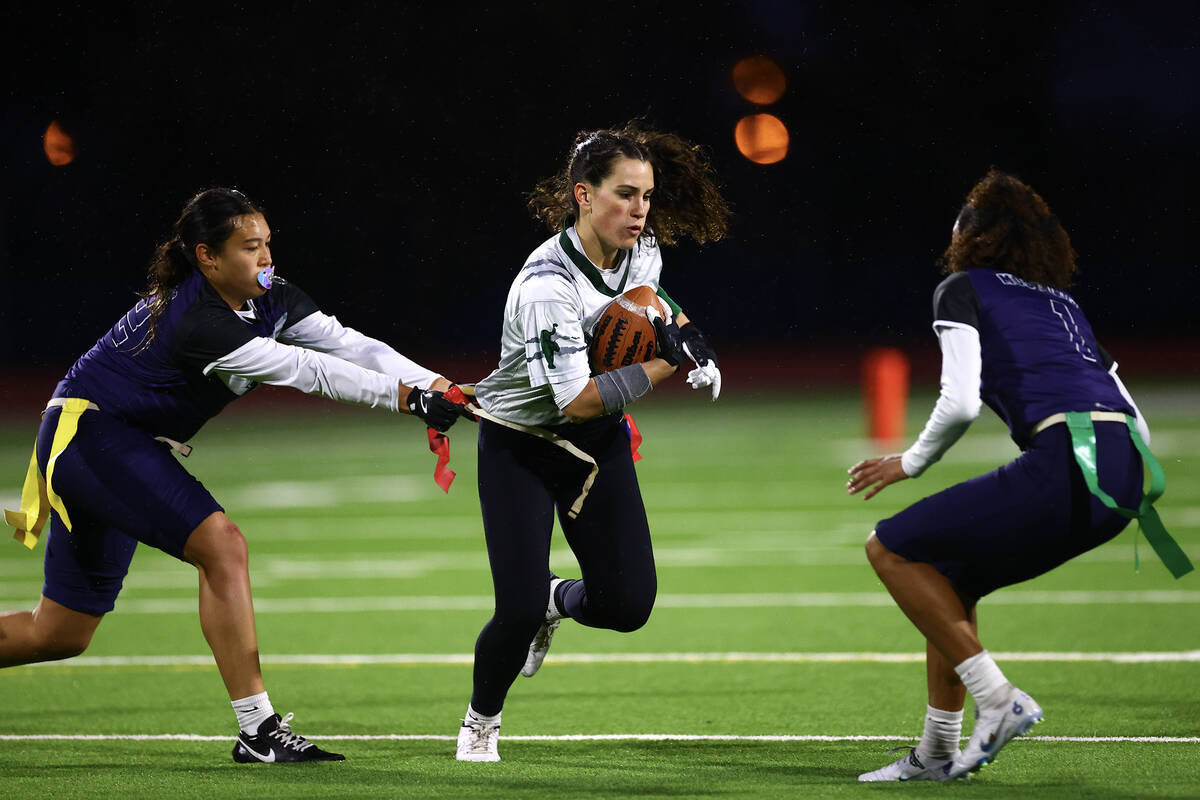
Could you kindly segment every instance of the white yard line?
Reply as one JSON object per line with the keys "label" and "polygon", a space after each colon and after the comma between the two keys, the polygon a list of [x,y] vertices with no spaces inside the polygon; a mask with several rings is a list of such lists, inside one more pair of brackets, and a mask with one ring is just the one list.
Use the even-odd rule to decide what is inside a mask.
{"label": "white yard line", "polygon": [[[492,610],[494,601],[490,595],[471,596],[282,597],[255,597],[255,610],[257,614],[280,613],[325,613],[425,611],[471,611]],[[885,591],[869,592],[679,594],[660,595],[655,602],[656,608],[768,608],[793,607],[892,607],[895,603]],[[1158,590],[1154,591],[1013,591],[1001,592],[987,598],[987,606],[1011,605],[1200,604],[1200,590]],[[196,614],[195,597],[177,598],[140,598],[118,599],[115,612],[125,614]]]}
{"label": "white yard line", "polygon": [[[412,612],[446,611],[485,611],[493,609],[494,599],[489,595],[437,596],[403,595],[398,596],[302,597],[255,597],[255,610],[257,614],[291,613]],[[892,607],[895,601],[883,590],[868,592],[726,593],[720,594],[664,594],[657,598],[655,608],[696,609],[874,607]],[[1189,605],[1200,603],[1200,590],[1130,590],[1096,591],[1014,590],[1000,592],[986,598],[987,606],[1066,605],[1144,605],[1148,604]],[[123,614],[196,614],[196,597],[122,597],[117,600],[115,612]],[[0,591],[0,604],[31,604],[36,595],[20,597]]]}
{"label": "white yard line", "polygon": [[[811,522],[794,514],[795,527],[782,527],[777,531],[725,529],[724,533],[675,544],[671,533],[664,533],[655,549],[655,563],[664,568],[826,567],[831,566],[862,567],[867,564],[861,546],[866,530],[862,522],[811,529]],[[251,556],[251,576],[256,586],[277,585],[291,581],[344,578],[358,580],[408,578],[450,571],[486,570],[487,561],[483,548],[452,551],[437,550],[380,552],[343,551],[333,554]],[[126,580],[127,589],[183,587],[194,583],[195,569],[168,557],[145,551]],[[32,554],[15,546],[10,550],[0,550],[0,579],[20,578],[16,580],[0,580],[0,597],[21,596],[42,580],[41,551]],[[1078,557],[1080,564],[1126,563],[1132,566],[1134,555],[1131,538],[1125,537]],[[1183,506],[1164,512],[1168,526],[1200,526],[1200,506]],[[294,529],[250,532],[251,550],[256,539],[315,538],[302,522]],[[351,525],[341,537],[346,543],[377,538],[397,538],[393,528],[367,531]],[[560,545],[551,550],[550,567],[567,571],[577,570],[575,558],[568,548]],[[475,520],[469,520],[453,535],[455,539],[480,536]],[[1183,543],[1183,550],[1195,561],[1200,561],[1200,543]],[[1157,569],[1157,560],[1148,548],[1142,548],[1146,569]],[[328,526],[320,526],[320,537],[328,538]]]}
{"label": "white yard line", "polygon": [[[923,663],[925,653],[847,652],[696,652],[692,653],[570,653],[552,654],[546,661],[547,666],[591,664],[674,663]],[[471,665],[474,657],[469,653],[435,654],[395,653],[391,654],[302,654],[261,656],[262,663],[269,665],[357,666],[362,665]],[[1193,651],[1109,652],[1001,652],[993,654],[997,661],[1052,662],[1100,662],[1122,664],[1200,662],[1200,650]],[[137,655],[131,656],[81,656],[65,661],[26,665],[32,668],[56,667],[63,668],[146,666],[215,666],[211,655]]]}
{"label": "white yard line", "polygon": [[[900,735],[700,735],[678,734],[632,733],[626,734],[508,735],[504,736],[504,742],[633,741],[716,741],[775,742],[917,741],[912,737]],[[0,741],[172,741],[205,742],[231,741],[236,737],[229,735],[175,734],[0,734]],[[1013,741],[1100,743],[1175,743],[1200,744],[1200,737],[1136,736],[1108,736],[1086,737],[1056,736],[1026,736]],[[389,734],[373,735],[351,734],[310,734],[311,739],[330,741],[455,741],[457,736],[428,734]]]}

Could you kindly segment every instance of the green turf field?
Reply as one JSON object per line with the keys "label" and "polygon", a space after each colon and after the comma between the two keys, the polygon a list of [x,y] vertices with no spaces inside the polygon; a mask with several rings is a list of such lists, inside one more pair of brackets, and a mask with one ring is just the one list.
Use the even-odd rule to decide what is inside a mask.
{"label": "green turf field", "polygon": [[[1047,720],[972,780],[951,785],[858,785],[855,776],[895,758],[886,752],[920,734],[924,705],[922,639],[894,607],[864,559],[861,544],[877,519],[947,485],[998,465],[1016,452],[990,411],[925,477],[891,487],[869,503],[844,495],[845,468],[873,450],[863,439],[860,402],[850,393],[746,400],[733,385],[715,406],[697,394],[657,394],[633,409],[645,438],[639,470],[656,546],[660,583],[657,609],[646,628],[627,636],[563,623],[543,671],[514,685],[506,708],[499,764],[459,764],[452,741],[468,701],[473,640],[490,613],[490,583],[475,492],[474,429],[468,422],[451,432],[458,480],[447,497],[431,481],[433,461],[416,422],[352,408],[250,415],[234,407],[202,432],[188,465],[220,499],[249,539],[265,677],[276,710],[296,712],[296,730],[347,755],[346,763],[290,766],[235,765],[230,758],[235,720],[196,620],[195,570],[148,548],[140,549],[115,612],[103,622],[88,653],[70,662],[0,671],[0,797],[810,797],[875,796],[1200,797],[1200,576],[1174,581],[1143,542],[1140,571],[1134,571],[1133,532],[1039,580],[1001,591],[980,605],[981,636],[1008,675],[1043,704]],[[1200,387],[1163,387],[1138,392],[1169,480],[1161,516],[1194,561],[1200,561]],[[40,591],[41,555],[0,540],[0,608],[31,608]],[[35,432],[33,421],[0,423],[0,497],[12,508]],[[552,567],[572,576],[572,557],[557,531]],[[910,403],[910,432],[915,434],[933,400],[923,395]]]}

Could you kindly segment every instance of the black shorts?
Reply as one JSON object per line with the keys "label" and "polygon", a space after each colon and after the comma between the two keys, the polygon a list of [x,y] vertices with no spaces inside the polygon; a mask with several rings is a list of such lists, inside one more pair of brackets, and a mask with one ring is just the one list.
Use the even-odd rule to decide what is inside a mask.
{"label": "black shorts", "polygon": [[[912,561],[929,563],[950,579],[958,591],[977,599],[999,588],[1036,577],[1115,537],[1129,523],[1090,493],[1073,455],[1070,433],[1065,423],[1049,427],[1035,437],[1029,449],[1011,463],[926,498],[876,525],[876,536],[890,550]],[[1096,422],[1099,485],[1125,508],[1137,508],[1142,496],[1142,462],[1124,423]]]}
{"label": "black shorts", "polygon": [[[167,445],[103,411],[89,410],[80,415],[77,433],[56,460],[52,478],[54,491],[61,497],[73,527],[69,532],[57,512],[51,514],[44,561],[43,595],[73,610],[92,615],[111,612],[139,540],[182,560],[184,545],[191,534],[206,517],[223,509],[199,481],[185,470]],[[61,410],[53,407],[45,412],[38,434],[37,459],[43,475]]]}

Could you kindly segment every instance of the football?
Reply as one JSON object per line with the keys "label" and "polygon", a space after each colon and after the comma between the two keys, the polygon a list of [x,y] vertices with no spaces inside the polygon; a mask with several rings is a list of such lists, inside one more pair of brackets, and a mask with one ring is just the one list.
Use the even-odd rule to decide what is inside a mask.
{"label": "football", "polygon": [[651,360],[657,354],[657,341],[653,325],[646,315],[647,308],[652,308],[665,319],[670,319],[654,288],[638,285],[613,300],[606,308],[594,327],[589,347],[589,358],[593,375],[633,364]]}

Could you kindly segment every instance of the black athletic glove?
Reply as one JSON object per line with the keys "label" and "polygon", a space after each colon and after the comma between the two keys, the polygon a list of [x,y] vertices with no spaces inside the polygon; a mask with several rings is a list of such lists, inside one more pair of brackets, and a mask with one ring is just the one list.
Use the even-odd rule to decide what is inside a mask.
{"label": "black athletic glove", "polygon": [[656,333],[658,348],[658,357],[662,358],[673,366],[678,367],[686,357],[682,347],[682,343],[680,329],[675,322],[665,323],[661,317],[655,316],[652,320]]}
{"label": "black athletic glove", "polygon": [[688,356],[699,366],[704,366],[709,360],[716,366],[718,361],[714,351],[701,330],[691,321],[679,328],[679,330],[683,345]]}
{"label": "black athletic glove", "polygon": [[407,398],[407,404],[411,413],[424,421],[426,425],[440,432],[444,432],[450,428],[464,411],[464,407],[445,398],[442,392],[413,388]]}

